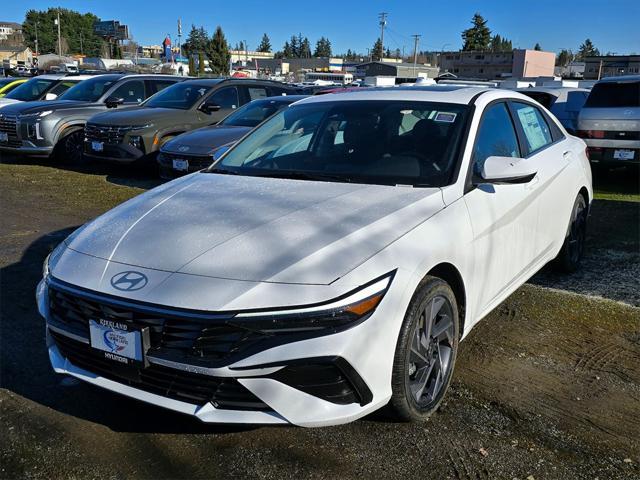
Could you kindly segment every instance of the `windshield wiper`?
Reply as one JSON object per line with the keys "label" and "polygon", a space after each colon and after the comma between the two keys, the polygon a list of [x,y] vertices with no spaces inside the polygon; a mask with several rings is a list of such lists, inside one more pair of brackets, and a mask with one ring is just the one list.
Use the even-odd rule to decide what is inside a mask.
{"label": "windshield wiper", "polygon": [[240,173],[236,171],[220,168],[215,168],[213,169],[207,170],[207,173],[213,173],[231,175],[240,175]]}
{"label": "windshield wiper", "polygon": [[258,173],[254,176],[273,178],[283,178],[316,181],[323,181],[349,183],[354,182],[351,178],[340,175],[311,172],[287,171],[273,171],[275,172],[263,173]]}

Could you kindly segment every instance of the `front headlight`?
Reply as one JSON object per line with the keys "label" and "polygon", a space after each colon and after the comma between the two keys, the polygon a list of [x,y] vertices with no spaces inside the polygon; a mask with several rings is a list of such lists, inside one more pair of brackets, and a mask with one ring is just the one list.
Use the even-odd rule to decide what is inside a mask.
{"label": "front headlight", "polygon": [[351,327],[367,318],[374,312],[386,293],[393,279],[395,271],[376,279],[334,300],[320,304],[296,307],[288,307],[266,311],[258,311],[238,313],[229,323],[266,334],[325,331],[329,333]]}
{"label": "front headlight", "polygon": [[128,140],[129,145],[139,150],[144,150],[144,146],[143,141],[141,136],[137,135],[133,135],[129,137],[129,142]]}
{"label": "front headlight", "polygon": [[24,114],[20,116],[20,119],[25,119],[40,118],[45,117],[54,112],[51,110],[47,111],[46,111],[31,113]]}
{"label": "front headlight", "polygon": [[59,243],[54,250],[45,258],[42,269],[43,278],[47,278],[49,276],[51,268],[53,268],[62,254],[66,248],[66,244],[64,241]]}

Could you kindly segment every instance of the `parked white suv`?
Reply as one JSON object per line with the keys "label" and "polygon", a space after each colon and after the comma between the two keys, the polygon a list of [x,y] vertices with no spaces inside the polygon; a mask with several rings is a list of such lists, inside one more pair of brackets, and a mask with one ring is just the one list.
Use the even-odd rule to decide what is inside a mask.
{"label": "parked white suv", "polygon": [[600,80],[595,84],[587,100],[578,117],[578,136],[584,139],[588,146],[588,151],[591,162],[600,164],[604,166],[634,164],[640,164],[640,75],[633,76],[611,77]]}

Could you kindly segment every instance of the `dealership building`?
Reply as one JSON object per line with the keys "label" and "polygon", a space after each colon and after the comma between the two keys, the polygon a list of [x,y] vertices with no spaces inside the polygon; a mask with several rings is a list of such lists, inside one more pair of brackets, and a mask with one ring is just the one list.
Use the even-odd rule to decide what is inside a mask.
{"label": "dealership building", "polygon": [[440,73],[450,73],[459,78],[467,79],[490,80],[505,78],[523,78],[550,77],[554,76],[555,54],[551,52],[523,49],[515,49],[510,52],[493,52],[471,51],[444,52],[439,55]]}

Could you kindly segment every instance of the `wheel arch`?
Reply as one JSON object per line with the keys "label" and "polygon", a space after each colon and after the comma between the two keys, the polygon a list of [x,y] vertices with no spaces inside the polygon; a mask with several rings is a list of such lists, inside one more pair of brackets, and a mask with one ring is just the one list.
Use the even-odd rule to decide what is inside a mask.
{"label": "wheel arch", "polygon": [[460,334],[462,337],[466,321],[467,303],[466,290],[462,276],[457,268],[452,264],[445,261],[434,266],[426,273],[425,277],[430,276],[439,278],[447,283],[453,291],[457,303],[460,320]]}

